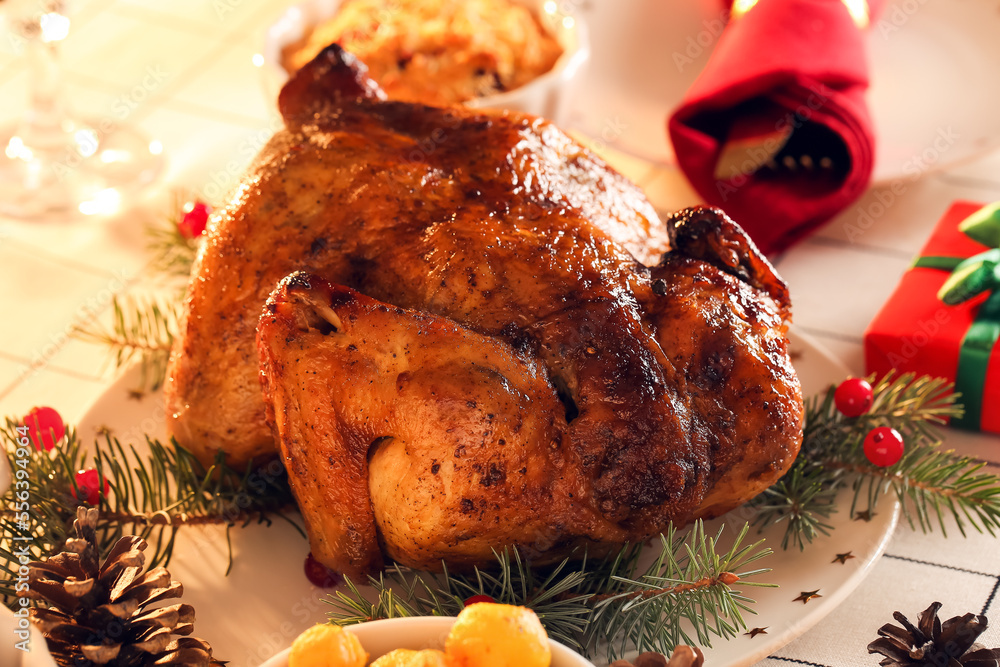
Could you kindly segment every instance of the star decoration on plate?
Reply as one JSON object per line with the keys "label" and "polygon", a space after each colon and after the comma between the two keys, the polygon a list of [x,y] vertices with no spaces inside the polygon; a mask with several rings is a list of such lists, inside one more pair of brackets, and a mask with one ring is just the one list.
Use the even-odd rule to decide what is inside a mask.
{"label": "star decoration on plate", "polygon": [[804,605],[814,598],[818,598],[823,597],[817,593],[821,589],[817,589],[813,591],[801,592],[799,596],[792,601],[802,601]]}
{"label": "star decoration on plate", "polygon": [[832,563],[837,563],[846,564],[847,560],[857,558],[850,551],[845,553],[840,554],[836,554],[836,555]]}
{"label": "star decoration on plate", "polygon": [[873,513],[869,510],[855,512],[854,521],[864,521],[868,522],[872,521]]}
{"label": "star decoration on plate", "polygon": [[145,394],[143,391],[137,390],[128,390],[128,398],[131,400],[141,401],[144,398]]}
{"label": "star decoration on plate", "polygon": [[96,430],[96,435],[102,438],[112,436],[113,432],[111,428],[106,425],[100,425]]}
{"label": "star decoration on plate", "polygon": [[767,634],[766,630],[767,627],[752,628],[749,632],[744,633],[744,635],[749,636],[751,639],[755,637],[760,634]]}

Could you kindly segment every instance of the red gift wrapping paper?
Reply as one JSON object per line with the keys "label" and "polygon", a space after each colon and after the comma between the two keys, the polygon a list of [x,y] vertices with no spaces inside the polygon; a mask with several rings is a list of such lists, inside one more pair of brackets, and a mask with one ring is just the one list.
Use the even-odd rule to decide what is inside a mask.
{"label": "red gift wrapping paper", "polygon": [[[894,370],[955,380],[961,344],[986,295],[958,305],[946,305],[939,300],[937,293],[951,273],[943,270],[917,267],[907,271],[888,300],[869,326],[864,337],[865,359],[867,372],[882,374]],[[958,230],[959,223],[983,206],[978,203],[959,201],[952,205],[938,223],[921,251],[919,256],[934,256],[971,257],[987,248]],[[982,402],[981,430],[1000,434],[1000,411],[987,407],[1000,405],[1000,345],[993,347],[988,366]]]}

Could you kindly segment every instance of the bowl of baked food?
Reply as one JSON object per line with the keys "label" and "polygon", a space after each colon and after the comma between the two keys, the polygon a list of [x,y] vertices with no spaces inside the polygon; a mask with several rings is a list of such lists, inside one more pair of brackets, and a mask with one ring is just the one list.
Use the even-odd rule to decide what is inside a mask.
{"label": "bowl of baked food", "polygon": [[476,603],[468,607],[457,617],[414,617],[380,620],[341,628],[333,625],[317,625],[303,632],[289,648],[270,659],[262,667],[502,667],[509,665],[520,667],[594,667],[593,663],[567,647],[548,638],[534,611],[521,607],[488,603]]}
{"label": "bowl of baked food", "polygon": [[585,24],[553,0],[421,0],[403,3],[398,0],[308,0],[288,8],[266,33],[262,65],[268,97],[274,97],[286,80],[331,43],[337,43],[367,65],[369,74],[392,100],[439,106],[463,104],[473,107],[511,109],[549,118],[558,122],[565,118],[574,87],[590,55]]}

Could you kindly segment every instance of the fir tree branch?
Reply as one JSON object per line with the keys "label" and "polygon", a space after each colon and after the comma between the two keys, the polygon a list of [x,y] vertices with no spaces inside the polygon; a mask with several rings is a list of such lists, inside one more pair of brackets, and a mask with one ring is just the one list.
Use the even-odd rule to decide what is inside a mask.
{"label": "fir tree branch", "polygon": [[880,468],[870,465],[829,462],[827,466],[845,468],[856,474],[852,512],[865,495],[869,511],[874,511],[879,497],[890,490],[903,507],[903,515],[912,529],[918,527],[924,532],[932,532],[935,523],[947,537],[946,517],[950,515],[959,532],[965,537],[967,525],[971,525],[978,532],[986,532],[995,536],[1000,527],[1000,483],[995,475],[979,473],[985,464],[972,458],[957,455],[950,451],[939,451],[931,447],[923,447],[892,468]]}
{"label": "fir tree branch", "polygon": [[[354,581],[346,580],[346,591],[338,591],[327,600],[335,609],[329,614],[333,624],[346,625],[377,619],[421,615],[457,615],[471,595],[487,595],[500,603],[527,606],[534,610],[552,638],[591,654],[606,651],[609,661],[631,649],[666,651],[682,641],[710,646],[712,637],[731,637],[746,626],[741,613],[750,610],[751,600],[732,586],[767,586],[747,579],[768,572],[764,569],[746,569],[750,564],[772,552],[757,544],[743,545],[749,526],[745,526],[731,548],[719,554],[718,544],[723,528],[714,536],[705,535],[703,523],[697,522],[684,537],[672,528],[660,539],[659,553],[646,568],[639,569],[640,545],[627,545],[608,558],[593,560],[581,554],[548,568],[534,568],[524,562],[516,549],[495,550],[496,568],[485,570],[476,568],[471,574],[453,573],[442,563],[443,574],[435,575],[394,565],[366,582],[375,592],[370,600]],[[682,619],[693,629],[694,637],[689,636]],[[608,643],[608,636],[618,640]]]}
{"label": "fir tree branch", "polygon": [[85,449],[73,428],[51,452],[39,451],[20,436],[17,423],[9,419],[0,429],[4,453],[13,471],[25,471],[18,481],[26,482],[29,498],[24,508],[19,507],[16,484],[3,495],[0,524],[0,592],[6,605],[12,605],[21,549],[26,546],[31,560],[61,548],[70,532],[77,508],[85,497],[77,486],[76,472],[93,467],[110,488],[108,495],[101,495],[97,506],[101,513],[97,530],[99,548],[103,555],[123,534],[137,534],[151,545],[146,554],[152,568],[169,562],[178,530],[189,525],[221,524],[227,526],[268,523],[279,517],[297,526],[286,513],[295,507],[282,466],[276,461],[263,469],[238,471],[226,465],[221,455],[208,468],[172,440],[168,445],[148,437],[142,452],[109,436]]}
{"label": "fir tree branch", "polygon": [[144,300],[128,297],[120,300],[116,295],[112,303],[112,323],[109,329],[96,323],[89,328],[77,327],[72,333],[78,339],[106,346],[109,350],[117,370],[136,360],[140,363],[140,390],[157,390],[165,378],[167,364],[178,326],[178,305],[149,299]]}
{"label": "fir tree branch", "polygon": [[[110,328],[97,324],[74,328],[73,335],[79,339],[108,347],[116,371],[138,359],[141,368],[140,391],[157,390],[165,378],[167,363],[179,321],[179,302],[184,298],[186,283],[175,303],[153,299],[122,298],[115,297],[112,304],[113,317]],[[147,247],[153,257],[150,263],[152,269],[168,278],[187,279],[203,238],[190,239],[181,234],[179,224],[184,212],[185,197],[179,192],[175,198],[172,214],[164,226],[152,226],[147,229],[148,242]]]}
{"label": "fir tree branch", "polygon": [[[682,643],[711,646],[712,637],[729,638],[746,628],[741,612],[751,612],[751,599],[733,589],[725,582],[735,576],[734,584],[749,586],[767,585],[745,580],[769,570],[739,570],[771,553],[770,549],[759,549],[761,542],[742,546],[750,526],[744,526],[731,549],[723,553],[716,551],[722,529],[713,537],[705,535],[703,523],[697,522],[686,538],[678,538],[672,527],[661,539],[661,553],[640,576],[635,572],[614,576],[624,587],[617,596],[597,603],[587,628],[585,645],[592,653],[604,638],[617,638],[606,646],[608,661],[632,648],[668,653],[676,645]],[[667,593],[633,597],[632,592],[662,588],[666,585]],[[669,588],[678,584],[690,584],[681,592],[670,592]],[[716,581],[712,586],[692,586],[703,579]],[[691,637],[683,621],[695,632]]]}
{"label": "fir tree branch", "polygon": [[[427,574],[396,565],[368,580],[375,594],[370,600],[353,581],[331,599],[333,621],[342,624],[413,615],[456,615],[471,595],[487,595],[502,603],[533,607],[553,638],[591,653],[606,650],[609,660],[631,649],[665,651],[680,642],[709,646],[713,637],[730,638],[746,627],[742,615],[753,602],[737,587],[767,585],[747,580],[768,571],[748,567],[770,551],[757,544],[742,546],[749,526],[745,526],[731,550],[718,550],[719,535],[708,536],[699,522],[684,538],[671,528],[660,540],[659,552],[648,566],[640,567],[643,545],[627,545],[606,559],[592,559],[580,553],[554,566],[538,567],[524,561],[517,550],[496,551],[496,568],[463,573]],[[846,418],[835,409],[832,390],[807,402],[805,438],[801,452],[789,472],[755,501],[757,526],[786,522],[782,548],[804,547],[818,535],[828,533],[838,490],[853,487],[852,511],[866,503],[871,511],[882,496],[891,492],[902,502],[906,519],[927,532],[937,524],[943,532],[949,515],[964,535],[967,525],[994,534],[1000,527],[1000,481],[975,460],[941,450],[938,426],[961,412],[949,385],[941,380],[889,375],[876,382],[873,408],[862,417]],[[0,571],[7,575],[0,592],[11,605],[20,548],[26,544],[33,559],[63,545],[78,504],[75,471],[92,466],[111,486],[111,492],[98,503],[102,516],[98,533],[104,551],[125,532],[136,532],[150,543],[153,565],[169,560],[178,530],[190,525],[219,524],[229,527],[281,517],[293,501],[280,465],[269,471],[232,471],[220,457],[208,468],[174,442],[167,444],[148,438],[142,453],[109,437],[85,452],[73,429],[51,454],[18,447],[17,424],[9,420],[0,430],[6,456],[17,472],[16,459],[25,459],[32,488],[27,518],[16,510],[15,486],[4,497],[0,517]],[[119,355],[165,352],[173,335],[163,309],[131,316],[116,302],[114,330],[103,338],[119,346]],[[876,426],[896,427],[906,439],[906,453],[896,465],[879,469],[864,458],[863,437]]]}
{"label": "fir tree branch", "polygon": [[643,599],[661,595],[680,595],[722,584],[731,586],[741,580],[739,576],[729,572],[723,572],[716,576],[702,578],[692,582],[683,582],[659,588],[649,588],[641,590],[634,590],[626,593],[610,594],[595,594],[589,598],[591,602],[601,602],[607,600],[626,600]]}
{"label": "fir tree branch", "polygon": [[171,213],[164,226],[151,226],[147,228],[147,249],[152,256],[150,267],[169,278],[188,278],[202,238],[189,239],[181,234],[179,224],[183,216],[184,205],[187,199],[182,192],[175,195]]}
{"label": "fir tree branch", "polygon": [[833,399],[835,387],[830,387],[826,394],[807,400],[802,451],[807,457],[818,461],[826,451],[838,457],[846,451],[859,452],[864,437],[873,427],[888,426],[899,431],[907,442],[941,442],[941,435],[938,427],[951,418],[961,415],[964,409],[956,402],[958,396],[952,392],[953,385],[942,378],[918,377],[912,373],[900,375],[891,372],[876,381],[874,376],[868,378],[873,388],[873,404],[869,411],[858,417],[846,417],[837,410]]}
{"label": "fir tree branch", "polygon": [[[265,512],[258,510],[253,511],[239,510],[225,515],[192,516],[185,513],[178,515],[172,515],[162,511],[141,514],[121,513],[109,513],[101,517],[110,523],[134,526],[150,526],[179,527],[217,525],[230,525],[251,523],[256,520],[266,524],[269,515]],[[9,519],[14,519],[19,514],[13,510],[8,509],[0,511],[0,516]]]}
{"label": "fir tree branch", "polygon": [[[868,413],[855,418],[844,417],[835,407],[832,386],[826,394],[807,402],[804,442],[796,462],[781,480],[752,502],[759,512],[754,524],[762,527],[786,521],[782,546],[803,548],[819,534],[828,534],[830,526],[826,521],[835,510],[834,499],[838,490],[850,484],[853,489],[852,514],[861,506],[873,513],[881,496],[892,492],[899,501],[905,518],[911,525],[929,533],[936,525],[947,535],[945,517],[950,515],[963,536],[967,526],[992,534],[1000,528],[1000,477],[979,472],[983,465],[976,460],[939,449],[942,439],[937,426],[963,413],[950,384],[942,379],[889,374],[875,382],[872,377],[874,401]],[[877,426],[889,426],[902,433],[906,450],[899,462],[885,469],[872,465],[863,454],[864,435]]]}
{"label": "fir tree branch", "polygon": [[759,512],[753,522],[762,530],[768,526],[784,522],[787,526],[782,538],[781,547],[785,550],[795,545],[801,550],[818,535],[829,535],[833,527],[828,521],[832,514],[836,512],[837,476],[826,468],[796,462],[787,474],[750,503]]}

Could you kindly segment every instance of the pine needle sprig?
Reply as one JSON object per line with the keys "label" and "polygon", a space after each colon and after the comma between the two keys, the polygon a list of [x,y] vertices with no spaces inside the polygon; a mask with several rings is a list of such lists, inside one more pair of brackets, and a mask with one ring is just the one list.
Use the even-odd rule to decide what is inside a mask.
{"label": "pine needle sprig", "polygon": [[464,573],[451,572],[444,563],[442,574],[432,574],[394,565],[366,582],[373,592],[366,595],[356,583],[348,579],[345,590],[338,591],[326,601],[335,608],[329,615],[333,624],[348,625],[378,619],[422,615],[456,616],[471,596],[486,595],[500,603],[532,607],[552,638],[592,655],[603,650],[611,661],[631,649],[666,651],[682,640],[710,647],[712,637],[731,637],[746,626],[742,614],[751,609],[752,600],[732,586],[768,586],[748,579],[770,571],[746,567],[772,552],[760,548],[761,542],[743,545],[750,526],[743,527],[731,548],[719,553],[719,543],[724,527],[715,536],[707,535],[700,520],[684,536],[672,528],[659,539],[659,551],[648,565],[640,567],[642,545],[627,545],[604,559],[590,559],[581,553],[550,567],[532,567],[513,549],[494,550],[495,567]]}
{"label": "pine needle sprig", "polygon": [[148,298],[125,297],[120,300],[116,295],[112,302],[112,322],[110,328],[95,323],[89,327],[77,327],[72,334],[78,339],[103,345],[108,348],[116,370],[137,360],[140,368],[140,385],[137,389],[154,391],[160,387],[165,377],[168,359],[177,331],[179,316],[179,306],[174,303]]}
{"label": "pine needle sprig", "polygon": [[945,379],[926,376],[917,377],[914,373],[898,374],[891,372],[881,378],[869,377],[873,391],[873,405],[866,413],[858,417],[846,417],[836,409],[834,398],[835,387],[830,387],[826,393],[807,399],[802,451],[809,458],[817,462],[827,454],[839,459],[848,451],[862,457],[861,446],[865,435],[872,429],[881,426],[889,426],[900,432],[908,444],[920,442],[940,442],[942,437],[939,428],[951,418],[959,416],[964,412],[957,402],[958,395],[952,392],[954,386]]}
{"label": "pine needle sprig", "polygon": [[591,655],[607,637],[618,638],[606,647],[609,662],[633,648],[668,653],[678,644],[683,643],[710,647],[713,637],[728,639],[747,627],[741,612],[752,612],[750,598],[731,588],[738,583],[745,586],[768,586],[747,579],[770,571],[765,569],[743,570],[750,564],[770,554],[770,549],[760,549],[761,542],[743,546],[749,527],[744,526],[730,549],[722,553],[717,550],[723,527],[714,537],[706,534],[703,523],[698,521],[684,538],[672,527],[660,538],[660,553],[645,570],[615,576],[624,588],[615,594],[594,596],[594,612],[589,620],[583,643]]}
{"label": "pine needle sprig", "polygon": [[786,522],[786,529],[782,537],[781,548],[786,550],[793,546],[802,550],[819,535],[829,535],[833,528],[829,521],[832,514],[836,512],[837,484],[839,476],[821,467],[796,463],[789,472],[752,502],[758,513],[754,521],[756,525],[763,527]]}
{"label": "pine needle sprig", "polygon": [[148,297],[114,297],[112,303],[112,322],[109,328],[98,323],[74,327],[73,334],[76,338],[107,347],[116,371],[136,360],[139,364],[141,372],[139,391],[157,390],[164,380],[171,348],[178,329],[180,306],[187,292],[187,280],[198,251],[205,237],[188,238],[181,233],[180,223],[185,211],[184,206],[188,199],[183,193],[177,193],[174,199],[173,209],[166,223],[147,227],[147,249],[152,256],[148,266],[153,270],[153,274],[182,285],[173,300]]}
{"label": "pine needle sprig", "polygon": [[[538,615],[550,636],[558,641],[576,646],[592,608],[586,602],[592,595],[581,593],[576,589],[586,586],[589,572],[585,560],[571,568],[569,558],[554,567],[537,570],[524,561],[515,549],[494,550],[497,565],[492,569],[475,568],[472,573],[454,573],[442,562],[442,574],[434,574],[393,564],[376,576],[368,577],[367,584],[374,592],[374,599],[362,592],[356,583],[345,576],[346,591],[338,591],[325,601],[335,608],[329,614],[331,622],[340,625],[349,625],[379,619],[415,616],[455,616],[463,609],[468,598],[478,595],[487,595],[498,603],[530,606]],[[544,578],[539,581],[537,575],[544,571]]]}
{"label": "pine needle sprig", "polygon": [[152,256],[150,268],[168,278],[187,279],[190,275],[192,266],[202,241],[203,237],[191,239],[186,237],[181,233],[179,224],[184,214],[184,205],[189,198],[179,192],[175,195],[171,213],[164,224],[150,225],[147,229],[147,249]]}
{"label": "pine needle sprig", "polygon": [[31,445],[23,446],[17,423],[9,418],[0,430],[4,453],[13,471],[24,470],[23,481],[27,482],[28,498],[22,507],[16,494],[26,489],[13,486],[0,499],[0,595],[7,606],[13,605],[20,555],[27,555],[31,561],[62,547],[71,530],[77,507],[87,498],[77,485],[77,471],[95,468],[102,488],[106,480],[110,492],[99,496],[97,508],[101,511],[97,531],[99,551],[103,556],[120,537],[127,534],[139,535],[151,545],[146,554],[151,567],[168,564],[178,532],[184,526],[205,525],[237,526],[255,522],[268,524],[275,518],[285,519],[302,531],[287,513],[294,505],[283,468],[279,463],[260,469],[234,470],[219,456],[213,465],[207,467],[173,441],[167,444],[147,437],[141,451],[109,436],[89,447],[83,447],[76,431],[69,428],[64,440],[47,453]]}
{"label": "pine needle sprig", "polygon": [[[462,572],[425,573],[394,565],[366,581],[370,591],[351,581],[330,599],[332,621],[343,625],[376,619],[423,615],[457,615],[469,597],[483,594],[503,603],[534,608],[552,638],[591,654],[606,652],[609,661],[633,649],[666,652],[679,642],[709,646],[714,638],[731,638],[747,627],[742,614],[751,613],[753,601],[741,587],[768,585],[749,580],[768,571],[751,565],[770,552],[758,543],[743,545],[750,527],[746,524],[730,549],[719,548],[723,528],[712,537],[700,522],[683,534],[671,526],[652,548],[630,544],[602,559],[578,553],[555,565],[535,566],[514,549],[497,550],[494,567]],[[835,409],[833,390],[807,401],[804,444],[789,473],[752,503],[757,527],[784,524],[783,548],[804,546],[832,530],[838,492],[853,489],[851,513],[864,505],[872,513],[882,495],[895,494],[912,526],[945,531],[950,519],[964,535],[968,526],[994,534],[1000,531],[1000,478],[982,472],[983,463],[940,449],[939,425],[962,413],[950,386],[942,380],[890,374],[874,383],[874,403],[869,413],[850,419]],[[76,481],[76,471],[92,467],[111,488],[100,500],[99,546],[105,553],[121,534],[136,533],[150,543],[152,564],[165,564],[172,554],[179,530],[186,526],[215,524],[229,528],[284,518],[298,527],[284,512],[294,504],[279,462],[262,470],[232,470],[221,455],[207,467],[173,441],[166,443],[147,437],[141,447],[125,446],[111,435],[85,449],[73,428],[51,453],[19,447],[18,424],[9,419],[0,428],[4,451],[14,471],[23,460],[32,491],[26,514],[20,511],[16,485],[4,495],[0,514],[0,595],[12,606],[20,557],[33,559],[63,546],[82,495]],[[176,313],[154,303],[121,305],[115,302],[113,329],[101,340],[117,345],[119,365],[139,355],[165,353],[173,340]],[[862,444],[867,433],[876,426],[889,426],[903,433],[907,447],[901,461],[887,468],[874,467],[865,457]]]}
{"label": "pine needle sprig", "polygon": [[[828,534],[831,525],[825,521],[836,511],[834,501],[838,491],[848,485],[854,491],[850,511],[875,512],[880,498],[891,492],[900,503],[903,515],[910,525],[929,533],[937,526],[946,536],[948,516],[964,536],[967,526],[992,534],[1000,528],[1000,477],[981,472],[982,462],[941,449],[940,425],[963,413],[950,383],[941,379],[889,373],[880,379],[871,378],[874,400],[870,411],[858,417],[846,417],[835,408],[833,386],[826,393],[807,402],[803,446],[795,463],[782,479],[752,502],[758,513],[753,523],[761,528],[783,522],[786,526],[782,547],[798,546],[801,550],[818,535]],[[905,454],[895,465],[883,468],[871,464],[863,453],[863,441],[869,430],[884,425],[898,430],[905,440]]]}
{"label": "pine needle sprig", "polygon": [[904,518],[912,529],[919,527],[924,533],[933,532],[935,525],[947,536],[946,518],[950,517],[961,534],[966,537],[966,527],[995,536],[1000,529],[1000,480],[994,475],[980,472],[985,464],[977,459],[958,455],[951,451],[940,451],[928,445],[906,455],[895,467],[878,468],[869,464],[856,466],[852,512],[863,502],[867,502],[867,511],[874,511],[880,495],[891,492],[901,504]]}

